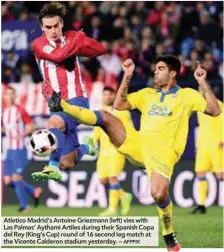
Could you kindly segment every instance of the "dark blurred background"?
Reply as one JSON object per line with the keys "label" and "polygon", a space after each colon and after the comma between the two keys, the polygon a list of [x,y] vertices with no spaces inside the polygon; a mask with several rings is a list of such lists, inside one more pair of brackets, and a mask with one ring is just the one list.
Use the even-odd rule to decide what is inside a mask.
{"label": "dark blurred background", "polygon": [[[177,55],[182,62],[181,77],[177,83],[181,86],[188,86],[196,89],[197,85],[193,77],[193,72],[196,60],[200,60],[203,66],[208,72],[208,78],[217,96],[222,100],[223,78],[223,3],[218,1],[196,2],[113,2],[105,1],[89,2],[63,2],[68,8],[68,13],[65,18],[65,29],[83,30],[87,35],[103,42],[109,50],[107,54],[96,59],[81,59],[83,76],[90,96],[95,84],[109,85],[117,88],[122,77],[121,64],[124,59],[131,57],[136,65],[136,70],[131,83],[131,92],[143,87],[152,85],[153,67],[153,62],[158,55],[168,53]],[[25,28],[28,22],[34,22],[38,25],[36,20],[38,13],[45,2],[26,1],[18,2],[9,2],[2,2],[2,30],[3,34],[2,45],[2,83],[23,82],[38,83],[42,80],[36,65],[34,56],[30,48],[30,41],[40,34],[37,28],[32,31],[32,27]],[[25,51],[22,45],[16,47],[16,41],[9,43],[5,31],[9,25],[16,21],[19,26],[27,31],[29,42]],[[23,48],[23,53],[19,52]]]}

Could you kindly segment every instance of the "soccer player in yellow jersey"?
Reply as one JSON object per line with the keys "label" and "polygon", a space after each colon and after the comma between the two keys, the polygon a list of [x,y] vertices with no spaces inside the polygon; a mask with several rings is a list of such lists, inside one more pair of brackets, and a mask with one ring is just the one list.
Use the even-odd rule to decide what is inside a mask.
{"label": "soccer player in yellow jersey", "polygon": [[[118,177],[124,168],[125,164],[125,156],[119,153],[113,144],[111,143],[109,138],[103,130],[99,127],[95,127],[93,132],[93,136],[94,144],[99,143],[99,152],[97,162],[97,173],[99,178],[101,182],[105,187],[108,191],[109,197],[109,207],[99,215],[102,216],[114,216],[118,215],[118,211],[119,201],[121,204],[121,214],[125,215],[129,212],[131,204],[132,198],[133,198],[131,194],[124,191],[120,186],[119,182]],[[109,111],[111,113],[113,113],[113,105],[115,98],[116,94],[114,90],[110,87],[105,87],[103,91],[103,105],[102,109]],[[121,111],[117,113],[118,117],[122,118],[132,125],[131,115],[129,111]]]}
{"label": "soccer player in yellow jersey", "polygon": [[186,144],[189,118],[192,112],[202,112],[212,116],[218,116],[220,113],[220,109],[216,100],[206,81],[206,72],[199,63],[194,75],[202,89],[204,98],[196,91],[188,88],[183,89],[176,85],[176,79],[180,71],[181,63],[175,56],[169,55],[157,57],[156,64],[154,82],[154,86],[159,86],[158,90],[147,88],[135,93],[128,95],[128,86],[132,76],[135,66],[131,59],[127,59],[123,64],[124,75],[120,87],[116,96],[114,107],[120,110],[129,110],[137,108],[142,112],[140,133],[136,131],[123,121],[105,110],[96,111],[92,111],[69,104],[63,100],[56,94],[52,98],[51,106],[58,110],[62,110],[69,115],[74,117],[84,124],[96,126],[100,126],[105,132],[118,151],[123,154],[132,162],[146,167],[151,183],[151,189],[152,195],[157,205],[158,213],[163,227],[162,234],[167,245],[168,251],[179,251],[181,247],[175,238],[175,236],[172,225],[172,204],[170,200],[168,191],[174,165],[180,159]]}
{"label": "soccer player in yellow jersey", "polygon": [[[119,89],[115,102],[114,107],[120,110],[129,110],[137,108],[141,111],[141,127],[140,131],[142,148],[143,160],[151,182],[151,193],[157,205],[158,212],[163,228],[162,233],[169,251],[179,251],[181,245],[176,241],[172,225],[172,203],[169,197],[169,187],[170,179],[172,175],[174,166],[180,158],[185,148],[188,132],[188,124],[190,116],[192,112],[201,112],[213,116],[218,116],[220,113],[220,109],[216,99],[206,81],[206,71],[202,69],[199,62],[194,74],[194,76],[202,89],[203,96],[198,92],[189,88],[180,88],[177,84],[177,78],[179,74],[181,66],[180,61],[175,56],[169,55],[164,55],[157,58],[154,73],[154,85],[160,86],[156,91],[149,88],[143,89],[135,93],[128,95],[128,82],[122,84]],[[130,70],[135,67],[131,59],[125,63]]]}
{"label": "soccer player in yellow jersey", "polygon": [[206,115],[202,113],[197,114],[198,117],[199,127],[198,137],[196,147],[196,157],[195,170],[198,182],[199,202],[198,206],[190,213],[194,214],[199,213],[203,214],[206,213],[205,201],[206,201],[208,187],[208,183],[204,175],[208,172],[214,172],[218,180],[224,180],[224,173],[223,158],[224,154],[223,147],[223,121],[224,117],[223,112],[223,103],[218,100],[219,105],[221,110],[221,114],[216,117],[211,117]]}

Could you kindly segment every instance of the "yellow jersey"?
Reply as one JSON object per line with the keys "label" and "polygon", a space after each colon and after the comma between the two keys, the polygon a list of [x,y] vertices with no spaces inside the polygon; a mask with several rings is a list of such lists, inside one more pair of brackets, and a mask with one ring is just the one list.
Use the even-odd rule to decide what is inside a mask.
{"label": "yellow jersey", "polygon": [[223,142],[223,117],[224,119],[223,110],[223,104],[222,102],[218,100],[218,103],[220,107],[221,111],[220,115],[215,117],[212,117],[203,113],[198,112],[197,114],[199,125],[198,137],[197,142],[197,148],[204,147],[212,148],[216,147],[213,145],[218,145],[222,140]]}
{"label": "yellow jersey", "polygon": [[[181,88],[177,85],[165,93],[158,90],[150,88],[146,88],[134,93],[128,95],[128,100],[132,107],[132,109],[138,109],[142,112],[141,119],[141,127],[140,131],[143,139],[143,145],[153,148],[153,143],[160,143],[156,146],[163,146],[174,150],[178,157],[180,157],[184,151],[187,140],[188,132],[188,124],[190,116],[192,112],[204,112],[206,107],[206,102],[199,92],[189,88]],[[144,136],[145,136],[147,140],[144,144]]]}

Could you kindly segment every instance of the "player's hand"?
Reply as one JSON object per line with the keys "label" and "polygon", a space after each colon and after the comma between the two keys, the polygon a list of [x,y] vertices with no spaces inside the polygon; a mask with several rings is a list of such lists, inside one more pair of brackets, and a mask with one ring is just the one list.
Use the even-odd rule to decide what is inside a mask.
{"label": "player's hand", "polygon": [[131,60],[133,59],[127,59],[123,62],[122,67],[125,74],[132,75],[134,71],[135,67],[135,65],[133,61]]}
{"label": "player's hand", "polygon": [[195,62],[197,63],[197,67],[194,73],[194,76],[197,81],[198,81],[199,85],[200,85],[201,82],[206,80],[207,72],[206,70],[202,68],[200,63],[199,61]]}
{"label": "player's hand", "polygon": [[62,107],[61,106],[61,97],[60,93],[58,93],[55,91],[53,91],[53,93],[51,97],[52,98],[50,98],[47,100],[50,111],[53,112],[63,111]]}

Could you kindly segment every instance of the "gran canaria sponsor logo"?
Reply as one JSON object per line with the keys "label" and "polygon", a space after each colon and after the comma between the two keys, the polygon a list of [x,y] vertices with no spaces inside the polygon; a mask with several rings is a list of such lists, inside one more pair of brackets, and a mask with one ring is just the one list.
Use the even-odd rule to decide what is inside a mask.
{"label": "gran canaria sponsor logo", "polygon": [[163,117],[168,116],[172,116],[172,111],[170,111],[167,107],[163,106],[159,106],[155,104],[154,103],[151,107],[151,108],[148,113],[151,116],[161,116]]}

